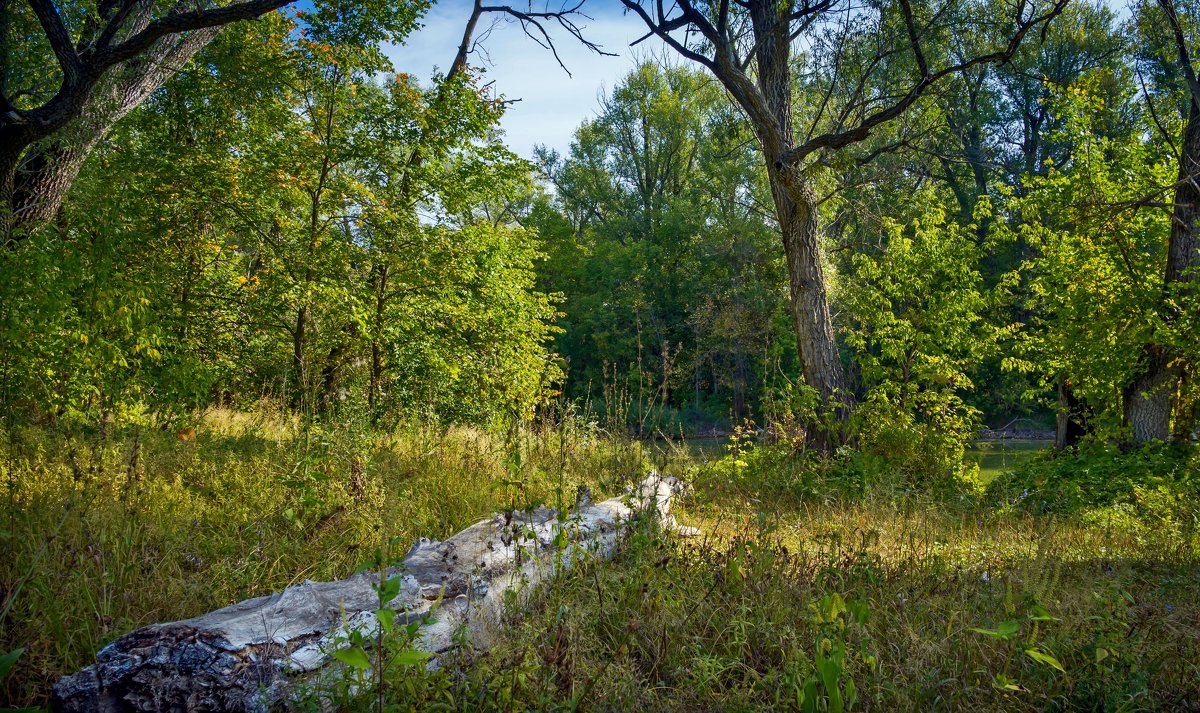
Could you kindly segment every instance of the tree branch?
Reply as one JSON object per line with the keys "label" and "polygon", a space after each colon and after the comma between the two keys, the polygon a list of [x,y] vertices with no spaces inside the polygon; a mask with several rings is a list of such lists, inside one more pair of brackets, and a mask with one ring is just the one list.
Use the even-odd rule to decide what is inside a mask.
{"label": "tree branch", "polygon": [[64,74],[65,83],[73,85],[79,81],[84,71],[84,66],[74,46],[69,32],[52,0],[29,0],[30,6],[36,14],[56,58]]}
{"label": "tree branch", "polygon": [[221,26],[244,20],[249,20],[291,4],[296,0],[250,0],[215,9],[170,14],[152,22],[144,29],[121,43],[111,47],[98,47],[95,54],[97,68],[102,69],[137,56],[158,40],[168,35]]}
{"label": "tree branch", "polygon": [[658,0],[656,7],[658,18],[657,22],[650,16],[637,0],[621,0],[627,11],[633,11],[644,23],[653,35],[658,37],[682,56],[706,67],[715,73],[717,72],[716,63],[711,59],[690,49],[669,34],[673,31],[685,27],[690,23],[686,13],[678,17],[669,19],[664,11],[662,0]]}
{"label": "tree branch", "polygon": [[[874,129],[900,116],[920,98],[934,84],[945,77],[982,64],[1007,62],[1011,59],[1030,30],[1051,20],[1062,12],[1070,0],[1055,0],[1051,10],[1028,20],[1021,19],[1025,5],[1023,1],[1018,5],[1016,18],[1017,28],[1004,49],[984,55],[977,56],[933,72],[926,68],[921,77],[907,92],[891,105],[868,116],[852,129],[827,133],[814,137],[785,153],[776,163],[777,167],[798,163],[815,151],[826,149],[836,149],[864,140],[869,137]],[[906,6],[908,0],[901,0]]]}
{"label": "tree branch", "polygon": [[559,11],[544,10],[539,12],[521,11],[509,5],[493,6],[476,6],[480,12],[505,14],[514,18],[519,22],[526,36],[545,49],[550,51],[563,71],[572,76],[558,53],[552,38],[543,23],[550,21],[555,22],[588,49],[597,54],[605,56],[617,56],[612,53],[604,51],[601,46],[585,38],[582,29],[572,20],[575,16],[592,19],[580,11],[586,0],[581,0],[569,9],[564,5]]}

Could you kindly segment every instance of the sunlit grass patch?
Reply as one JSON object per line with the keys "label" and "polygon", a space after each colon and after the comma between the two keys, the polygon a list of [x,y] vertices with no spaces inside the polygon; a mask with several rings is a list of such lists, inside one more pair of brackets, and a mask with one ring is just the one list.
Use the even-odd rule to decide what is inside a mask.
{"label": "sunlit grass patch", "polygon": [[1196,705],[1200,575],[1194,545],[1186,558],[1166,541],[1095,532],[1075,523],[1016,517],[1002,518],[863,504],[814,507],[769,518],[746,514],[718,519],[689,518],[710,534],[699,543],[651,532],[634,535],[618,564],[572,575],[547,592],[505,652],[490,652],[472,680],[509,706],[506,675],[543,657],[549,639],[570,651],[568,676],[537,666],[526,672],[525,703],[533,709],[576,701],[600,709],[702,710],[761,709],[835,710],[833,688],[845,706],[852,690],[857,710],[1183,710]]}
{"label": "sunlit grass patch", "polygon": [[101,646],[127,631],[153,623],[185,618],[309,579],[343,579],[388,540],[408,542],[422,536],[443,538],[492,512],[533,502],[573,502],[578,486],[586,484],[599,493],[612,493],[644,469],[642,445],[583,433],[568,435],[569,443],[559,444],[562,434],[523,434],[510,439],[470,428],[411,428],[384,435],[302,428],[299,423],[216,411],[200,419],[195,438],[182,442],[174,432],[129,429],[107,436],[20,429],[6,435],[0,473],[4,557],[0,558],[0,602],[12,605],[0,634],[0,654],[23,646],[24,652],[11,675],[0,681],[0,700],[21,704],[46,703],[52,681],[91,662]]}
{"label": "sunlit grass patch", "polygon": [[847,482],[846,472],[765,448],[739,466],[736,453],[705,463],[680,446],[640,444],[576,425],[496,434],[466,427],[406,428],[386,435],[219,413],[200,419],[194,440],[159,431],[123,430],[107,436],[24,429],[9,433],[2,475],[6,556],[0,563],[0,585],[12,608],[0,638],[0,649],[26,648],[13,674],[0,683],[6,701],[44,703],[53,679],[88,663],[101,645],[138,626],[187,617],[304,580],[343,578],[391,538],[444,537],[497,509],[572,503],[583,485],[610,496],[653,466],[692,478],[697,488],[677,511],[680,522],[700,528],[703,536],[685,541],[651,526],[632,533],[615,562],[586,564],[552,581],[524,612],[513,612],[510,634],[484,655],[463,651],[432,673],[407,668],[385,691],[402,710],[439,704],[467,710],[823,710],[956,710],[1187,710],[1200,704],[1200,543],[1192,501],[1174,492],[1053,515],[949,491],[913,491],[910,481]]}

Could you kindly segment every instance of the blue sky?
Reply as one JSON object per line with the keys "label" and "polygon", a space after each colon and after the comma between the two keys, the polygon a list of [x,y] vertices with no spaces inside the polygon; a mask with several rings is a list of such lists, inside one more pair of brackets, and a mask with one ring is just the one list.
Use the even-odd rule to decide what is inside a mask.
{"label": "blue sky", "polygon": [[[481,44],[486,52],[472,55],[471,65],[485,67],[487,80],[494,80],[497,91],[511,99],[521,99],[511,106],[502,123],[508,146],[522,156],[531,157],[534,144],[544,144],[565,153],[573,132],[583,119],[595,116],[601,92],[612,87],[635,63],[637,57],[664,50],[654,37],[630,49],[629,44],[646,33],[638,17],[623,14],[619,0],[587,0],[583,11],[594,19],[581,21],[586,37],[619,57],[596,56],[563,31],[552,32],[560,55],[573,76],[569,76],[556,63],[552,55],[525,36],[518,24],[501,21]],[[454,57],[470,8],[469,0],[440,0],[425,17],[422,29],[409,38],[405,45],[387,48],[397,70],[427,79],[435,67],[446,68]],[[529,0],[514,0],[511,4],[524,10]],[[478,29],[486,30],[493,18],[484,17]],[[545,0],[534,0],[534,9],[543,9]],[[559,3],[549,0],[555,10]]]}

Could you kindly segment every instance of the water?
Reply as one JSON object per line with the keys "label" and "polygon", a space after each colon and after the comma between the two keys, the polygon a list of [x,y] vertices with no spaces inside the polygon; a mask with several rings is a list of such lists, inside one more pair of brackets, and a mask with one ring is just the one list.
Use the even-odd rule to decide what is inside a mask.
{"label": "water", "polygon": [[[1052,447],[1052,441],[1031,439],[1008,439],[993,441],[975,441],[966,448],[966,458],[973,460],[979,464],[981,482],[987,483],[1002,473],[1010,471],[1020,462],[1037,452]],[[685,440],[683,444],[687,455],[695,461],[704,461],[719,458],[727,454],[729,441],[727,437],[718,438],[693,438]],[[667,457],[672,451],[672,447],[664,441],[653,441],[652,448],[657,460]]]}
{"label": "water", "polygon": [[1040,440],[1009,439],[996,441],[977,441],[969,445],[966,450],[966,457],[979,463],[980,480],[986,484],[1002,473],[1010,471],[1020,462],[1038,451],[1052,447],[1052,441]]}

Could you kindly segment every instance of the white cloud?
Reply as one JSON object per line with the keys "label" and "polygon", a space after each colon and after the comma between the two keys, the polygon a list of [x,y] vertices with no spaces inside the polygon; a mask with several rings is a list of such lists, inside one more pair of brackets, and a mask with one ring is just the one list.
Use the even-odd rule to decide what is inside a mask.
{"label": "white cloud", "polygon": [[[558,66],[552,54],[524,35],[518,23],[500,22],[480,44],[484,51],[471,55],[472,66],[484,66],[488,80],[494,80],[497,91],[509,99],[521,99],[510,107],[502,121],[508,146],[522,156],[531,157],[535,144],[544,144],[565,154],[575,129],[586,118],[595,117],[600,93],[616,84],[636,63],[636,57],[662,48],[655,38],[630,49],[629,44],[646,33],[638,17],[624,15],[617,0],[590,0],[583,10],[594,19],[581,21],[585,37],[618,57],[601,56],[591,52],[563,30],[551,31],[556,47],[571,76]],[[456,53],[471,6],[467,0],[442,0],[427,15],[422,29],[409,38],[405,45],[385,48],[398,70],[427,80],[435,67],[447,68]],[[484,17],[477,30],[485,31],[494,18]],[[523,7],[519,0],[513,6]]]}

